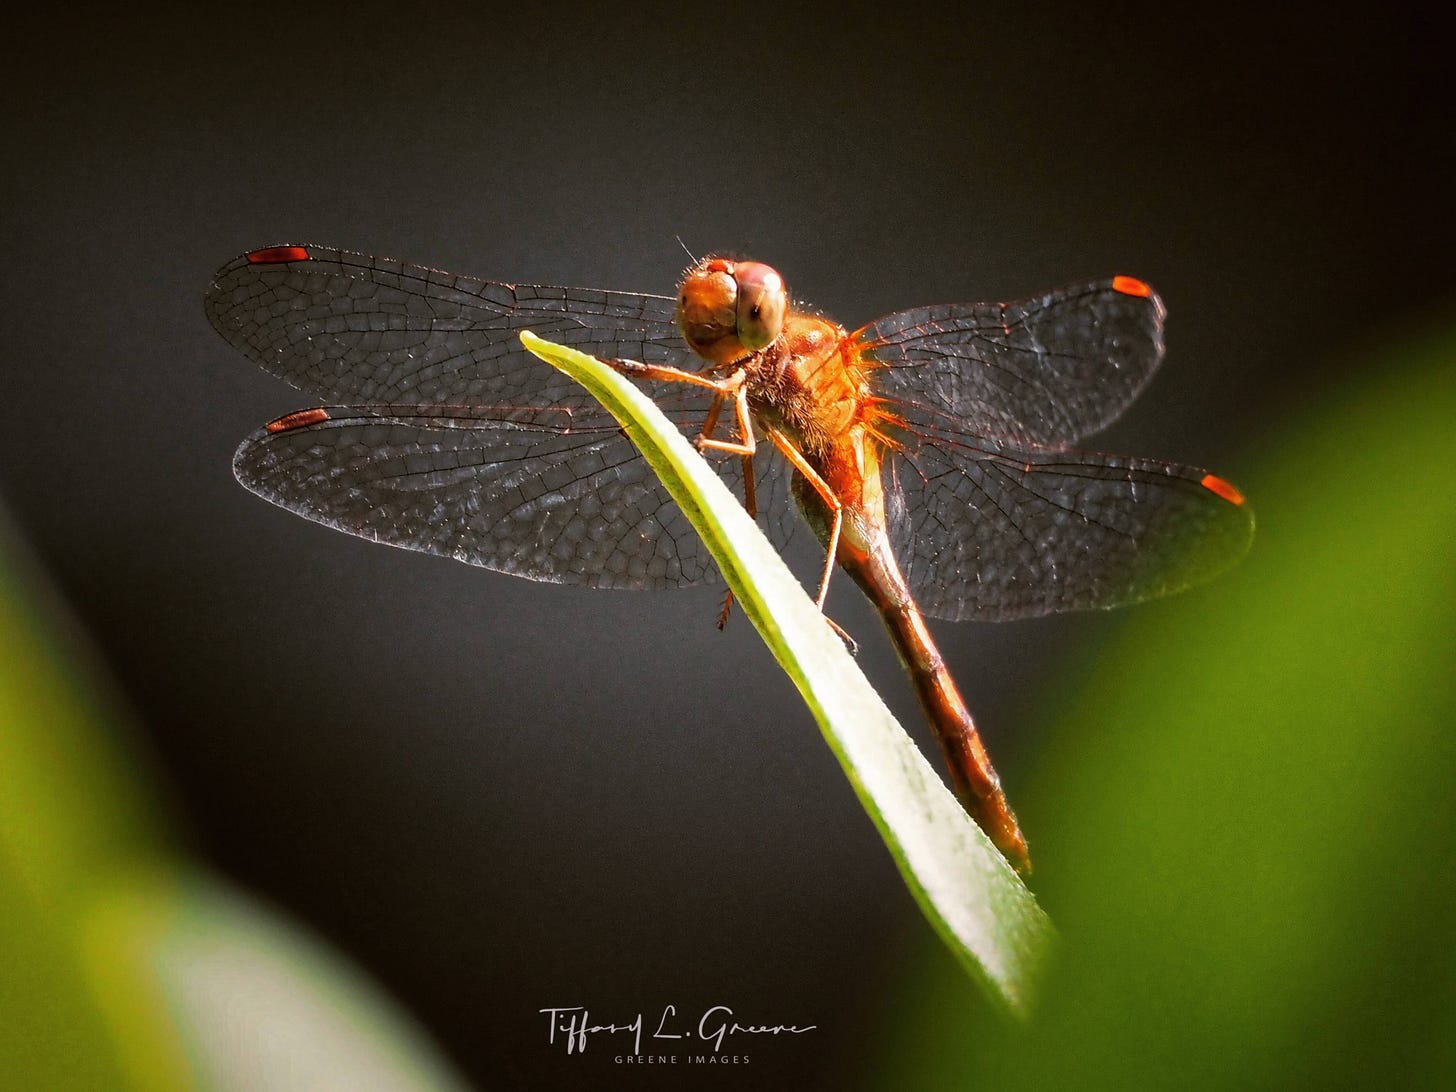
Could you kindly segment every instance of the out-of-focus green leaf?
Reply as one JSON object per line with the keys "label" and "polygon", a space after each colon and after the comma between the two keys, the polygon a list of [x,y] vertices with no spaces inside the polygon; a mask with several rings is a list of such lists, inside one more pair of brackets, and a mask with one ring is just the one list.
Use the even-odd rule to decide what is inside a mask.
{"label": "out-of-focus green leaf", "polygon": [[[1042,894],[1056,912],[1063,936],[1035,1018],[1022,1028],[987,1027],[967,1042],[953,1024],[898,1030],[895,1086],[929,1059],[957,1058],[965,1088],[1431,1088],[1456,1086],[1456,490],[1456,335],[1378,354],[1345,387],[1328,393],[1240,474],[1260,514],[1260,536],[1243,568],[1182,598],[1128,612],[1120,638],[1094,651],[1051,702],[1055,729],[1022,810],[1037,836]],[[917,983],[930,1008],[966,1010],[953,988],[932,979]]]}
{"label": "out-of-focus green leaf", "polygon": [[421,1031],[348,964],[286,921],[241,894],[210,879],[192,875],[180,887],[166,928],[149,950],[149,964],[163,987],[173,1019],[188,1048],[196,1081],[204,1087],[222,1089],[391,1090],[395,1092],[447,1092],[465,1087],[440,1059]]}
{"label": "out-of-focus green leaf", "polygon": [[174,848],[150,803],[147,770],[120,740],[118,721],[73,648],[62,648],[52,639],[39,580],[23,581],[0,523],[0,926],[6,953],[0,980],[0,1087],[19,1089],[145,1090],[299,1088],[449,1089],[460,1086],[410,1023],[337,957],[188,863]]}
{"label": "out-of-focus green leaf", "polygon": [[106,908],[119,892],[149,889],[171,871],[171,858],[157,817],[149,810],[142,772],[114,735],[103,730],[105,698],[53,640],[41,616],[44,595],[12,560],[7,526],[0,524],[0,922],[7,953],[0,989],[0,1083],[13,1088],[188,1088],[188,1075],[180,1045],[166,1017],[160,992],[138,958],[138,936],[130,924],[122,929]]}
{"label": "out-of-focus green leaf", "polygon": [[526,347],[579,381],[616,416],[706,542],[743,610],[799,689],[928,919],[977,979],[1011,1012],[1028,1012],[1036,972],[1051,937],[1051,928],[1032,896],[980,829],[970,820],[893,717],[801,587],[718,475],[639,389],[599,361],[525,333],[521,336]]}

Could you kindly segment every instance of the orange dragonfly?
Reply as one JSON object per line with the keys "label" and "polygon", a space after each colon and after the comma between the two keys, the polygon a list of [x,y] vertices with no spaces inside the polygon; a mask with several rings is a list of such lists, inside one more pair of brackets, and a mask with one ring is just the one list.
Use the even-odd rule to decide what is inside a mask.
{"label": "orange dragonfly", "polygon": [[881,612],[942,749],[958,799],[1016,868],[1030,871],[1026,843],[975,726],[923,618],[1000,620],[1127,604],[1178,591],[1222,572],[1248,550],[1253,514],[1234,485],[1202,470],[1151,459],[1076,451],[1070,445],[1112,423],[1141,391],[1161,361],[1164,306],[1147,284],[1125,275],[1070,287],[1022,301],[929,306],[891,314],[852,331],[791,302],[780,275],[762,263],[711,257],[687,271],[676,297],[486,281],[322,246],[275,246],[244,254],[220,269],[206,298],[206,314],[224,338],[268,371],[331,405],[288,413],[243,440],[233,464],[241,484],[284,508],[348,533],[537,580],[619,588],[686,586],[720,581],[707,550],[613,418],[573,381],[526,353],[517,337],[522,329],[602,358],[627,375],[657,385],[655,401],[701,449],[726,453],[720,468],[780,547],[795,533],[795,506],[827,552],[817,597],[822,608],[832,566],[842,566]]}

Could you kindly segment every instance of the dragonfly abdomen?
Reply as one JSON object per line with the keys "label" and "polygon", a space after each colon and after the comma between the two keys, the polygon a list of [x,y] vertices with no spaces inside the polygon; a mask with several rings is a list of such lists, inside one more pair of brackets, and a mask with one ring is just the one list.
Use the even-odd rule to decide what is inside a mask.
{"label": "dragonfly abdomen", "polygon": [[840,549],[838,560],[880,613],[913,684],[923,710],[933,728],[950,772],[953,789],[964,807],[1019,872],[1031,872],[1026,843],[969,712],[896,563],[887,535],[881,535],[870,550]]}

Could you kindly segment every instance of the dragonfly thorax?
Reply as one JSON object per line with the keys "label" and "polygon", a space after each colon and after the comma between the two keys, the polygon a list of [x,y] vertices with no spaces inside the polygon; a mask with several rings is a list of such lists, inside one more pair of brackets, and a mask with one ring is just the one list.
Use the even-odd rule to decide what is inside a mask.
{"label": "dragonfly thorax", "polygon": [[867,393],[866,385],[844,351],[848,335],[843,328],[828,320],[814,315],[791,314],[779,339],[746,365],[749,407],[757,421],[784,431],[811,459],[819,456],[843,438],[858,419],[859,409]]}

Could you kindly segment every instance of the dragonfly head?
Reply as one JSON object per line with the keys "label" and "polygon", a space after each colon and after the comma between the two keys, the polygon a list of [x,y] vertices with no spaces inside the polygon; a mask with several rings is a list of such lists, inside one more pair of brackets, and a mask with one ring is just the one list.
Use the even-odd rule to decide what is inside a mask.
{"label": "dragonfly head", "polygon": [[767,264],[709,257],[686,274],[679,293],[676,315],[680,332],[694,352],[713,364],[728,364],[767,347],[781,334],[788,306],[787,292],[782,277]]}

